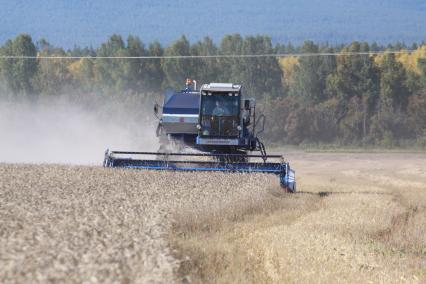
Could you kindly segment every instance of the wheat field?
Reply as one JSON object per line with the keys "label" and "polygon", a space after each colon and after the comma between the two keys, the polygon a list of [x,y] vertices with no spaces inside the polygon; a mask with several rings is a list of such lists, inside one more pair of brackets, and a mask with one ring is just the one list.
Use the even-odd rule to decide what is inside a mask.
{"label": "wheat field", "polygon": [[278,177],[260,174],[187,173],[142,171],[83,166],[7,164],[0,164],[0,283],[52,282],[117,283],[227,283],[231,282],[258,283],[328,283],[332,282],[397,283],[426,283],[426,155],[402,153],[351,154],[345,153],[290,153],[287,157],[296,170],[299,193],[287,195],[278,187]]}

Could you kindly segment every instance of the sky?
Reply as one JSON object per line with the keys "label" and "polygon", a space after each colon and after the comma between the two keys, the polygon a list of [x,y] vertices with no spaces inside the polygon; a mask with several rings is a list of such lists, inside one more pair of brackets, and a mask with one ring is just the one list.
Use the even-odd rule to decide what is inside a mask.
{"label": "sky", "polygon": [[217,42],[226,34],[237,33],[245,35],[268,34],[276,42],[286,43],[290,41],[297,44],[309,39],[320,42],[345,43],[355,40],[384,43],[403,41],[407,43],[426,41],[426,0],[354,0],[350,1],[342,0],[235,0],[231,1],[219,0],[202,1],[198,0],[116,0],[91,1],[75,0],[71,1],[55,0],[0,0],[0,44],[20,33],[29,33],[35,41],[44,38],[56,46],[70,48],[75,45],[97,47],[113,33],[118,33],[125,37],[130,34],[138,36],[145,42],[159,41],[164,44],[170,43],[184,34],[192,43],[208,35]]}

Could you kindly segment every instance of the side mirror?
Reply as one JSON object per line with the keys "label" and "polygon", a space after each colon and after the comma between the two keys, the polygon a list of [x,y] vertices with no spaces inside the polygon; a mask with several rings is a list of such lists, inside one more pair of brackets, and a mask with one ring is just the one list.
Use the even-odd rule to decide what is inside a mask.
{"label": "side mirror", "polygon": [[245,100],[244,103],[244,109],[246,110],[250,110],[250,100]]}

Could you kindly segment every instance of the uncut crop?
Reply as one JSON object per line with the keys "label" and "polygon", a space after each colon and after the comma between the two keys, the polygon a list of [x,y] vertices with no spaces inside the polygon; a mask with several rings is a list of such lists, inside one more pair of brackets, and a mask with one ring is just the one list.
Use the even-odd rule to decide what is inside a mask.
{"label": "uncut crop", "polygon": [[264,193],[266,185],[275,183],[277,178],[264,175],[251,175],[208,173],[182,173],[139,171],[88,167],[45,165],[18,165],[0,164],[0,282],[44,282],[48,281],[83,282],[167,282],[175,280],[175,272],[179,264],[167,239],[176,212],[191,212],[191,220],[202,220],[205,207],[211,213],[217,216],[231,204],[241,202],[253,206]]}

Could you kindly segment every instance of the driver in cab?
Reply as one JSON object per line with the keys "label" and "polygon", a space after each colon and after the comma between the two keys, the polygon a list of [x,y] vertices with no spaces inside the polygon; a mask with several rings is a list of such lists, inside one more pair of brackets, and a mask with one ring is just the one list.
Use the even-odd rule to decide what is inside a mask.
{"label": "driver in cab", "polygon": [[223,104],[224,103],[220,100],[216,101],[216,107],[213,109],[212,114],[214,116],[223,116],[227,114],[227,111]]}

